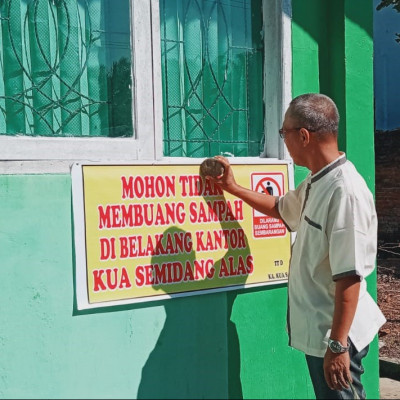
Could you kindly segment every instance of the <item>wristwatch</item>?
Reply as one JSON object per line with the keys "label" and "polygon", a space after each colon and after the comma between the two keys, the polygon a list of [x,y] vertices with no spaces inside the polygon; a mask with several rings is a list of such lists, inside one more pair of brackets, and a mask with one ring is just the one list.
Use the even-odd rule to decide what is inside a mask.
{"label": "wristwatch", "polygon": [[328,346],[333,353],[343,353],[348,351],[349,350],[349,346],[346,347],[341,344],[340,341],[334,340],[333,340],[329,338],[328,341]]}

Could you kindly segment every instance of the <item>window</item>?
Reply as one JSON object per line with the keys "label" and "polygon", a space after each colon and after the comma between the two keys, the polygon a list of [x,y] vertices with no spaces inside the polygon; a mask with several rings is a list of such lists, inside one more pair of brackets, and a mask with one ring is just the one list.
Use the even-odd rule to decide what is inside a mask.
{"label": "window", "polygon": [[2,72],[0,126],[0,133],[7,135],[21,134],[31,136],[68,137],[79,136],[132,137],[132,126],[131,56],[130,37],[129,0],[79,1],[72,2],[56,1],[31,1],[27,2],[11,1],[4,1],[2,5],[2,38],[0,51]]}
{"label": "window", "polygon": [[154,155],[153,76],[151,47],[151,10],[149,1],[111,0],[29,0],[23,1],[5,0],[0,2],[0,150],[1,160],[129,160],[146,157],[152,159]]}
{"label": "window", "polygon": [[221,1],[162,0],[160,4],[162,67],[163,73],[164,137],[164,154],[171,156],[203,157],[227,152],[239,156],[257,156],[263,151],[263,62],[264,56],[262,14],[262,0]]}
{"label": "window", "polygon": [[0,5],[0,153],[3,160],[57,160],[129,161],[140,159],[156,160],[165,157],[202,157],[223,153],[249,157],[254,156],[283,157],[283,147],[277,135],[288,91],[284,73],[290,69],[290,62],[282,62],[282,41],[291,41],[285,29],[290,25],[287,0],[268,1],[256,0],[35,0],[2,0]]}

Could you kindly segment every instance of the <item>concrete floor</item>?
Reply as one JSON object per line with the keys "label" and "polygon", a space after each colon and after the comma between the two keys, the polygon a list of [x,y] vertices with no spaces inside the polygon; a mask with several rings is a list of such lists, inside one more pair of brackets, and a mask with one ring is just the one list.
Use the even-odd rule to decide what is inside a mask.
{"label": "concrete floor", "polygon": [[399,380],[395,380],[388,378],[380,378],[380,399],[400,399],[400,382]]}

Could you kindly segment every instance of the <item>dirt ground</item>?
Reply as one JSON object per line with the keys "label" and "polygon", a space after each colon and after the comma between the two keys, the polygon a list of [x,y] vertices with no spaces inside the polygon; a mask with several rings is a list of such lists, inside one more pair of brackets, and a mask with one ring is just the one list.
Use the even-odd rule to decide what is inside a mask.
{"label": "dirt ground", "polygon": [[379,333],[380,357],[392,359],[400,362],[400,256],[388,258],[379,258],[378,252],[377,271],[377,300],[379,305],[387,320],[385,324],[381,329]]}

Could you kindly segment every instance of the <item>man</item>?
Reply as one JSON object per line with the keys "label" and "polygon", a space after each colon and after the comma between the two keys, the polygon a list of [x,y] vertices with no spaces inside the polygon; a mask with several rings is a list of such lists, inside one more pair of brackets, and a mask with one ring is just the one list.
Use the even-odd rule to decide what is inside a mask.
{"label": "man", "polygon": [[207,177],[226,191],[238,197],[260,212],[282,220],[290,231],[297,231],[290,264],[288,288],[288,322],[289,345],[305,353],[310,375],[317,398],[365,398],[365,392],[360,379],[363,372],[362,361],[368,351],[369,344],[385,322],[385,318],[367,291],[365,278],[372,272],[375,266],[377,237],[377,219],[373,197],[364,180],[344,154],[338,150],[337,140],[339,117],[336,105],[329,97],[319,94],[304,94],[293,99],[288,107],[280,133],[295,164],[306,167],[311,171],[308,177],[294,190],[279,198],[252,191],[237,184],[228,160],[220,156],[215,157],[225,167],[224,174],[218,177]]}

